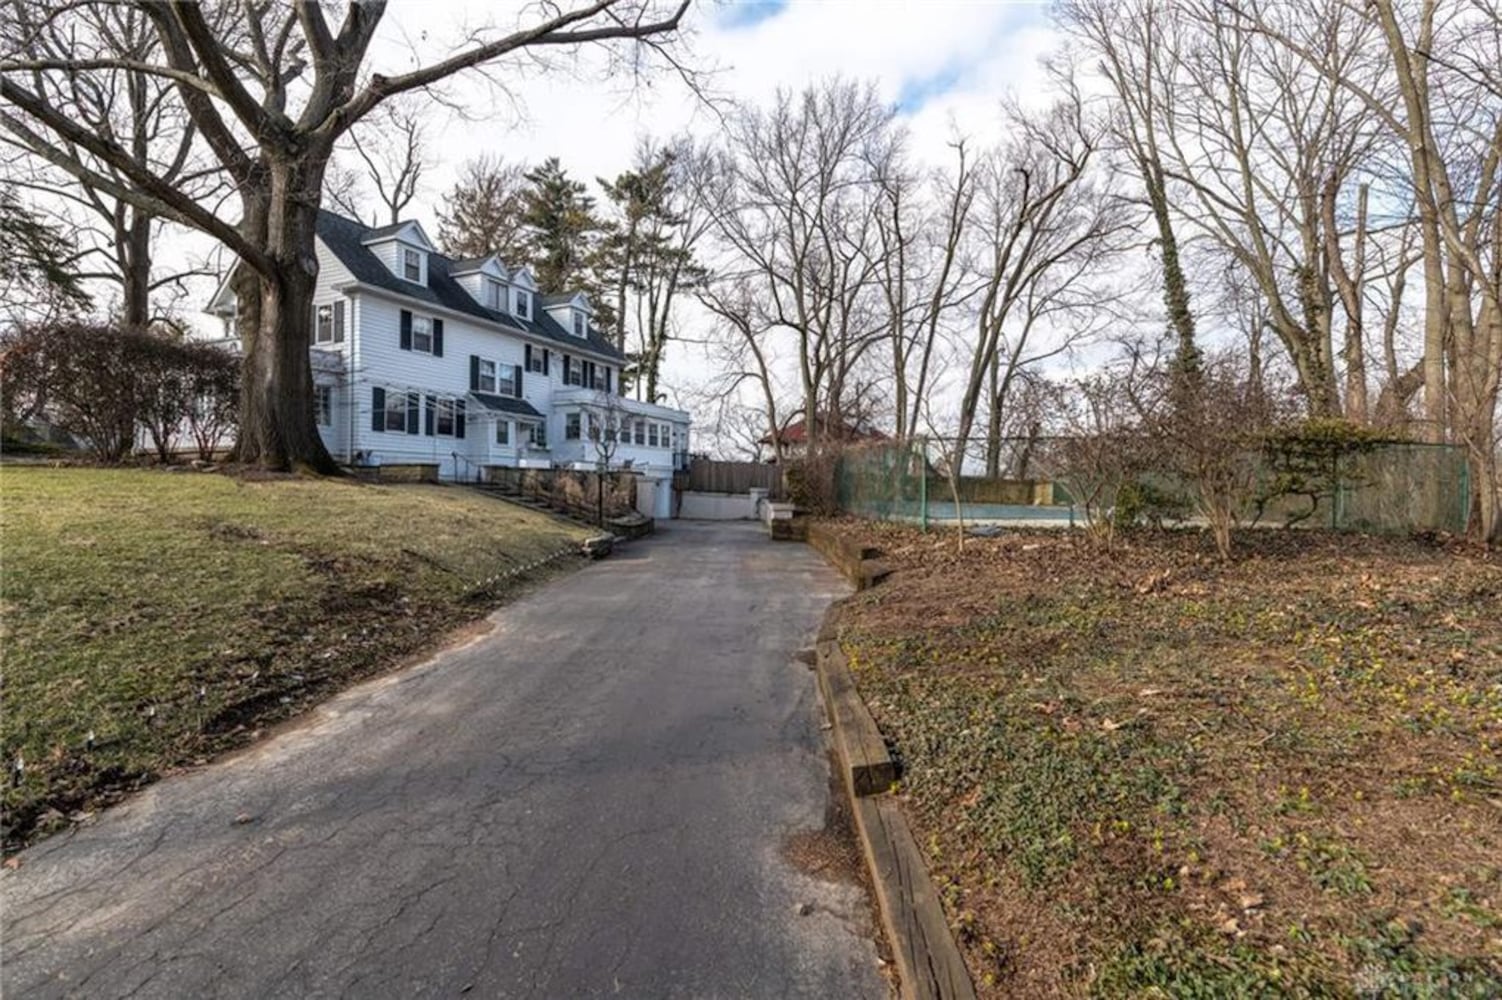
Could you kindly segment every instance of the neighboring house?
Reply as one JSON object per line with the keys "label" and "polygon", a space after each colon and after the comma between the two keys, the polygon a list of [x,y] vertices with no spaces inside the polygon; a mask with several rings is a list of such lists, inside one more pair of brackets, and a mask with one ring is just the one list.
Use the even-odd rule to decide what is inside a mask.
{"label": "neighboring house", "polygon": [[[776,461],[779,450],[773,443],[780,443],[780,452],[784,459],[800,458],[805,454],[808,443],[808,428],[805,420],[799,419],[784,426],[775,437],[769,432],[758,441],[760,459],[771,462]],[[820,439],[826,441],[837,441],[844,444],[885,440],[887,436],[878,431],[842,421],[831,424],[827,418],[819,417],[816,424]]]}
{"label": "neighboring house", "polygon": [[[324,210],[317,221],[318,261],[312,353],[318,423],[325,444],[337,460],[350,464],[437,463],[442,479],[472,479],[486,466],[596,468],[607,456],[610,469],[629,468],[659,482],[687,463],[690,414],[620,396],[621,354],[592,323],[593,309],[584,293],[543,294],[525,267],[512,270],[496,257],[454,261],[438,252],[419,224],[412,220],[374,229]],[[209,312],[224,318],[232,336],[235,301],[227,279],[210,303]]]}

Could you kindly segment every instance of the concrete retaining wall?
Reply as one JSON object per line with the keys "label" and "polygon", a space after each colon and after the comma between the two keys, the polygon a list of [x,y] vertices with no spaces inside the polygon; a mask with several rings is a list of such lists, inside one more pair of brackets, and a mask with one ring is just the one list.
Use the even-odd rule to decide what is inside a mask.
{"label": "concrete retaining wall", "polygon": [[685,519],[718,520],[754,520],[757,516],[755,495],[749,494],[732,494],[686,491],[682,493],[678,516]]}

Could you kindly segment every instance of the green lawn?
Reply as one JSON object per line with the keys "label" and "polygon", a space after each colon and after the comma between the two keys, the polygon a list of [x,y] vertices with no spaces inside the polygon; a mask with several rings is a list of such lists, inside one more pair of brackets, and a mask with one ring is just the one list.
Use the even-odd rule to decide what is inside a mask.
{"label": "green lawn", "polygon": [[[0,739],[6,765],[5,842],[11,849],[178,766],[246,741],[266,722],[291,715],[343,685],[430,645],[456,624],[478,617],[515,587],[571,558],[482,587],[481,582],[576,545],[586,532],[459,488],[280,478],[250,481],[213,474],[8,466],[0,470],[0,631],[5,646]],[[25,761],[19,783],[13,766],[18,756]]]}

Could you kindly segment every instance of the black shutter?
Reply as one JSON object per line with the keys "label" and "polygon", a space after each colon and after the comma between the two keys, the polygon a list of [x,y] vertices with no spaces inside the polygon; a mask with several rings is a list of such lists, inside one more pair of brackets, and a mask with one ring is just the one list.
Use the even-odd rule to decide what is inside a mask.
{"label": "black shutter", "polygon": [[333,342],[340,343],[344,342],[345,326],[345,304],[343,300],[338,300],[333,305]]}
{"label": "black shutter", "polygon": [[372,387],[372,431],[384,431],[385,397],[385,390],[380,387]]}
{"label": "black shutter", "polygon": [[460,438],[465,437],[465,425],[466,403],[464,399],[458,399],[454,401],[455,410],[454,431],[455,437]]}
{"label": "black shutter", "polygon": [[526,344],[524,347],[524,366],[527,370],[531,370],[533,355],[533,350],[532,345]]}
{"label": "black shutter", "polygon": [[522,390],[524,369],[522,365],[514,366],[515,373],[514,388],[514,394],[517,398],[521,398],[523,394]]}
{"label": "black shutter", "polygon": [[612,392],[612,373],[610,368],[606,367],[604,370],[604,391],[608,394]]}
{"label": "black shutter", "polygon": [[562,381],[565,386],[569,385],[570,373],[571,366],[570,363],[570,358],[568,354],[562,354]]}
{"label": "black shutter", "polygon": [[546,377],[550,374],[549,369],[550,352],[546,349],[543,350],[543,373]]}
{"label": "black shutter", "polygon": [[412,347],[412,313],[408,310],[400,310],[400,349],[410,351]]}
{"label": "black shutter", "polygon": [[479,373],[480,357],[471,354],[470,359],[470,380],[469,385],[470,391],[477,391],[480,389],[479,380]]}
{"label": "black shutter", "polygon": [[443,357],[443,336],[444,324],[442,319],[434,318],[432,321],[432,344],[433,348],[432,353],[435,357]]}
{"label": "black shutter", "polygon": [[424,433],[428,436],[434,436],[435,408],[435,399],[431,396],[425,397],[424,414]]}
{"label": "black shutter", "polygon": [[410,436],[419,434],[421,429],[419,425],[421,396],[417,393],[409,393],[407,411],[407,432]]}

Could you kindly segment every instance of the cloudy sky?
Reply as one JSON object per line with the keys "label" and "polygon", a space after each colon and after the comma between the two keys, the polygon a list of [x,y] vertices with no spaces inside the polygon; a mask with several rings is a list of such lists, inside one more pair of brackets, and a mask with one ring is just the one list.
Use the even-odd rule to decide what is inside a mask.
{"label": "cloudy sky", "polygon": [[[701,0],[691,9],[681,55],[700,70],[710,92],[739,100],[768,101],[779,87],[797,89],[833,74],[876,82],[883,96],[898,106],[914,134],[916,148],[942,159],[952,126],[981,139],[991,133],[998,99],[1010,90],[1024,95],[1042,89],[1038,57],[1057,42],[1044,3],[991,0],[735,0],[720,2]],[[570,171],[583,177],[608,176],[627,165],[639,134],[665,136],[681,130],[713,132],[716,117],[677,77],[658,73],[636,83],[626,73],[607,76],[587,58],[520,81],[508,74],[509,98],[472,79],[452,86],[447,96],[456,104],[474,108],[475,120],[446,122],[439,145],[444,161],[435,172],[425,212],[448,185],[454,168],[469,156],[489,151],[532,162],[556,154]],[[440,53],[471,27],[496,16],[494,0],[433,4],[396,0],[381,62],[411,60],[413,48]],[[435,9],[445,13],[446,24],[433,24]]]}
{"label": "cloudy sky", "polygon": [[[881,95],[895,105],[912,136],[912,151],[935,164],[948,161],[948,142],[957,132],[984,143],[996,138],[999,102],[1010,92],[1025,100],[1042,95],[1044,77],[1038,59],[1059,43],[1044,3],[970,0],[696,0],[676,53],[699,71],[706,90],[722,99],[769,101],[779,87],[795,90],[830,76],[874,81]],[[432,109],[427,130],[434,162],[409,212],[436,236],[437,207],[465,160],[487,153],[530,164],[555,155],[572,175],[584,180],[613,176],[628,166],[641,136],[664,138],[684,130],[711,136],[717,127],[717,114],[673,72],[656,72],[637,77],[617,66],[612,72],[599,53],[585,53],[539,68],[507,63],[488,79],[475,73],[447,82]],[[494,0],[393,0],[369,65],[374,72],[397,73],[454,52],[477,32],[529,22],[529,2],[508,4]],[[700,383],[706,364],[702,351],[684,344],[671,351],[665,373],[670,392]],[[172,250],[203,250],[202,239],[178,237]],[[218,329],[202,316],[205,331]]]}

